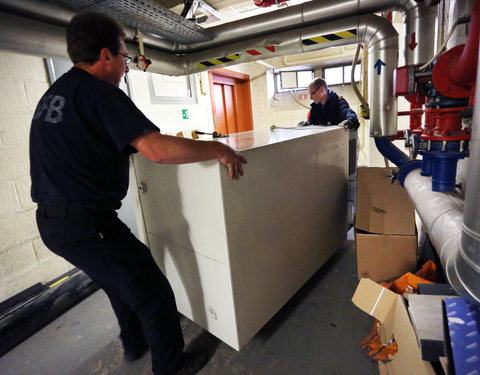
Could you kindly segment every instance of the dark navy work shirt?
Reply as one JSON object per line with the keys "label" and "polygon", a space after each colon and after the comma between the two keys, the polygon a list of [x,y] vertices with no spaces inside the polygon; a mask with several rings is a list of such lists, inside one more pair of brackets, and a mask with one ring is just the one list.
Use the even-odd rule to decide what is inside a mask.
{"label": "dark navy work shirt", "polygon": [[30,136],[30,163],[32,183],[32,200],[39,203],[86,207],[101,211],[114,210],[119,208],[128,188],[129,176],[129,155],[137,151],[129,144],[144,133],[153,130],[159,130],[151,121],[147,119],[122,90],[107,82],[96,78],[84,70],[74,67],[56,81],[42,97],[36,109],[32,122]]}
{"label": "dark navy work shirt", "polygon": [[348,102],[343,97],[339,97],[335,91],[328,89],[328,97],[325,105],[313,103],[311,105],[311,109],[308,114],[308,122],[313,125],[337,125],[346,119],[350,119],[356,124],[358,124],[358,119],[356,114],[349,106]]}

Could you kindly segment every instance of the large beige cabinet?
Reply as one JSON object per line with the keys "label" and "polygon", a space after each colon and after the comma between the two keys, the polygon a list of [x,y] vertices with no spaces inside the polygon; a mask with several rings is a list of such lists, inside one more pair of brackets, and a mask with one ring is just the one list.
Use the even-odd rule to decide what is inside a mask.
{"label": "large beige cabinet", "polygon": [[318,269],[345,239],[347,214],[348,133],[337,127],[295,130],[278,129],[273,131],[268,129],[236,134],[222,140],[241,152],[248,160],[244,177],[237,181],[230,181],[226,168],[216,161],[177,165],[160,165],[149,162],[140,155],[135,156],[134,164],[137,183],[143,185],[140,200],[146,232],[146,238],[156,260],[172,285],[180,312],[237,350],[247,343],[262,327]]}

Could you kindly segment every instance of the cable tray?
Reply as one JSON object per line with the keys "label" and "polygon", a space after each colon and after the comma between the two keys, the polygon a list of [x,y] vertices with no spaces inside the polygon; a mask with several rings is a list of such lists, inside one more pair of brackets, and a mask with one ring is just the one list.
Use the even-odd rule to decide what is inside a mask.
{"label": "cable tray", "polygon": [[192,21],[186,19],[151,0],[56,0],[57,3],[67,6],[72,9],[80,11],[93,11],[105,14],[114,17],[123,24],[142,31],[152,33],[174,42],[189,44],[208,41],[213,39],[213,35],[209,32]]}

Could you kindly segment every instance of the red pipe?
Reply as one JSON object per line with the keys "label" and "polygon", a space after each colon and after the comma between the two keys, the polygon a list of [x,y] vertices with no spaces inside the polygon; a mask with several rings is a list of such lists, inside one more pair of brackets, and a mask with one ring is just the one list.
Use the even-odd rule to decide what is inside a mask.
{"label": "red pipe", "polygon": [[256,5],[259,7],[269,7],[273,5],[288,1],[289,0],[254,0],[255,5]]}
{"label": "red pipe", "polygon": [[478,58],[479,39],[480,31],[480,0],[474,0],[471,12],[471,20],[469,26],[467,41],[460,57],[455,63],[451,64],[448,73],[448,75],[451,81],[467,89],[471,88],[476,79],[477,64]]}

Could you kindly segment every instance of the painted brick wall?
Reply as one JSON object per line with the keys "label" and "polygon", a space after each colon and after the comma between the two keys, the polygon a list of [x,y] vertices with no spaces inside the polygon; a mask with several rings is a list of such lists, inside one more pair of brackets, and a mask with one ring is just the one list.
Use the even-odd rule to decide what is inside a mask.
{"label": "painted brick wall", "polygon": [[69,263],[50,252],[43,244],[39,236],[35,220],[35,206],[30,197],[30,185],[28,151],[28,143],[30,123],[34,110],[39,99],[49,86],[47,73],[43,60],[37,57],[14,54],[0,50],[0,200],[0,302],[39,282],[46,283],[66,272],[73,267]]}

